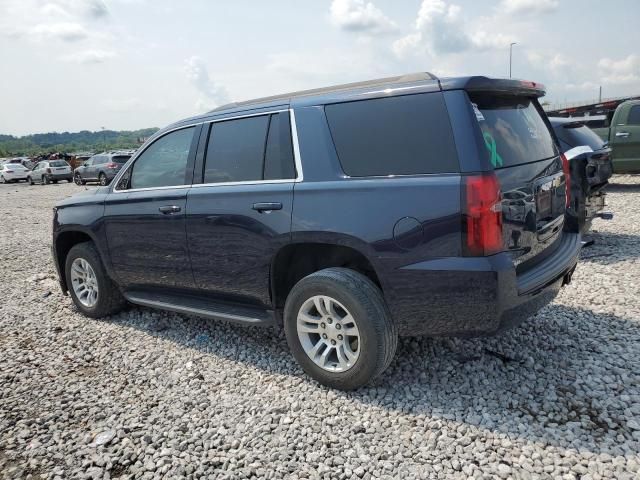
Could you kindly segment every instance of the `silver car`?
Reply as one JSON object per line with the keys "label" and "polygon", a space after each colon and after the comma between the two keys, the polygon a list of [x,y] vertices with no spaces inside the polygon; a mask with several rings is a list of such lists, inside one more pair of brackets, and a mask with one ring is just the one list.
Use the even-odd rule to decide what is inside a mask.
{"label": "silver car", "polygon": [[45,160],[37,163],[29,173],[27,179],[31,185],[38,183],[43,185],[51,183],[56,183],[60,180],[65,180],[72,183],[73,175],[71,167],[65,160]]}

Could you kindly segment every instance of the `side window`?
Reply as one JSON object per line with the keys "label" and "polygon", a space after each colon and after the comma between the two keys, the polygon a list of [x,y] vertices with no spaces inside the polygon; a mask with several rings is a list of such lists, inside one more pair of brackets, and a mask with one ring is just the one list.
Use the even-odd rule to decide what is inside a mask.
{"label": "side window", "polygon": [[427,93],[325,105],[325,112],[339,160],[345,173],[352,177],[420,174],[454,172],[459,172],[457,155],[448,113],[442,95],[438,93]]}
{"label": "side window", "polygon": [[263,178],[263,162],[269,119],[269,115],[265,115],[212,123],[206,154],[204,177],[204,183],[230,182],[260,180]]}
{"label": "side window", "polygon": [[[130,177],[129,187],[133,189],[183,185],[185,181],[187,162],[195,127],[189,127],[169,133],[155,141],[138,157],[133,165]],[[118,188],[121,188],[119,183]]]}
{"label": "side window", "polygon": [[295,178],[295,171],[291,131],[289,116],[289,112],[280,112],[282,113],[273,114],[270,121],[264,165],[264,180],[283,179],[291,179]]}
{"label": "side window", "polygon": [[640,125],[640,105],[636,105],[631,107],[628,118],[627,124],[630,125]]}

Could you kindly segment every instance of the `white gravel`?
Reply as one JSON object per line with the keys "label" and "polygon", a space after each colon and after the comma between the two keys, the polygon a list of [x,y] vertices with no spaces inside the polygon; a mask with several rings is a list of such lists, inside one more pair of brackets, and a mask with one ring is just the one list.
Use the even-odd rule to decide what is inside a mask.
{"label": "white gravel", "polygon": [[0,185],[0,475],[9,478],[404,478],[488,478],[638,479],[640,470],[640,177],[616,176],[608,198],[615,220],[594,222],[596,245],[585,249],[573,281],[552,304],[521,327],[497,338],[476,340],[402,339],[392,368],[374,386],[352,393],[333,392],[307,379],[289,355],[282,331],[244,328],[136,307],[101,322],[82,317],[59,291],[50,254],[51,206],[80,187],[65,184],[48,186]]}

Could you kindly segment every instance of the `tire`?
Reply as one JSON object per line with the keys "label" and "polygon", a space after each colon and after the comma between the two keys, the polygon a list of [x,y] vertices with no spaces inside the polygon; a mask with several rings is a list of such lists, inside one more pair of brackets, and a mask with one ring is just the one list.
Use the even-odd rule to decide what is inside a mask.
{"label": "tire", "polygon": [[44,185],[48,185],[49,183],[49,178],[45,175],[42,176],[41,184]]}
{"label": "tire", "polygon": [[99,176],[99,183],[101,186],[105,186],[109,183],[105,174],[104,173],[100,173]]}
{"label": "tire", "polygon": [[29,185],[33,186],[34,184],[33,180],[31,176],[28,176],[27,181],[29,184]]}
{"label": "tire", "polygon": [[58,180],[52,180],[53,185],[54,184],[58,184]]}
{"label": "tire", "polygon": [[7,183],[5,178],[3,177],[5,176],[0,176],[0,183],[4,184]]}
{"label": "tire", "polygon": [[[294,357],[308,375],[325,386],[342,390],[352,390],[366,385],[384,372],[392,361],[396,350],[398,338],[397,330],[386,305],[381,291],[369,278],[355,271],[344,268],[329,268],[314,273],[302,279],[293,287],[286,300],[284,312],[284,326],[288,344]],[[355,325],[358,334],[357,343],[354,337],[350,337],[357,348],[357,358],[346,368],[332,371],[319,365],[306,353],[304,343],[307,349],[314,344],[312,336],[320,343],[325,342],[326,347],[316,351],[322,355],[328,349],[332,349],[327,358],[330,365],[332,357],[337,359],[340,344],[341,336],[335,337],[336,333],[354,330],[348,324]],[[328,340],[321,340],[321,336],[327,339],[327,334],[315,334],[299,333],[298,323],[298,315],[302,308],[314,305],[315,298],[327,298],[335,302],[334,309],[335,317],[344,321],[334,320],[332,325],[330,314],[325,322],[306,324],[328,332],[328,338],[338,338],[333,343],[334,347],[329,346]],[[313,317],[316,322],[321,310],[317,308]],[[339,368],[339,359],[328,368]],[[344,322],[346,312],[354,320]],[[341,330],[336,330],[341,322],[343,326]],[[354,349],[350,345],[351,355]],[[343,359],[348,359],[343,352]]]}
{"label": "tire", "polygon": [[77,185],[82,186],[80,185],[85,185],[86,183],[79,174],[76,174],[74,177],[74,181]]}
{"label": "tire", "polygon": [[[126,302],[117,286],[108,276],[104,268],[93,242],[85,242],[74,245],[68,253],[65,263],[65,276],[69,293],[77,309],[86,316],[93,318],[100,318],[114,314],[122,310]],[[88,306],[81,301],[76,292],[72,279],[72,267],[76,259],[80,259],[86,261],[90,266],[94,273],[95,282],[97,285],[97,299],[94,305]]]}

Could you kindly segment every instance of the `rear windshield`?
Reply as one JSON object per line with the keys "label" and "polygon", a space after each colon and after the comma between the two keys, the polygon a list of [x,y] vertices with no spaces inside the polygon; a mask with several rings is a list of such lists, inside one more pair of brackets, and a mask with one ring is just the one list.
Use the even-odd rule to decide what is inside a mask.
{"label": "rear windshield", "polygon": [[130,156],[113,156],[112,159],[112,161],[116,163],[123,164],[127,162],[129,160]]}
{"label": "rear windshield", "polygon": [[494,168],[509,167],[554,157],[557,153],[553,137],[536,106],[536,101],[526,97],[504,96],[498,96],[494,94],[475,94],[470,97],[474,107],[476,118],[481,129],[484,143]]}
{"label": "rear windshield", "polygon": [[67,162],[65,161],[51,161],[50,164],[51,167],[64,167],[68,166]]}
{"label": "rear windshield", "polygon": [[6,164],[7,169],[8,168],[15,169],[21,169],[26,170],[26,168],[24,165],[20,164]]}
{"label": "rear windshield", "polygon": [[568,124],[561,124],[555,127],[556,133],[560,141],[563,151],[576,147],[585,145],[590,147],[594,151],[604,148],[604,141],[594,132],[586,126],[580,123],[570,123]]}

